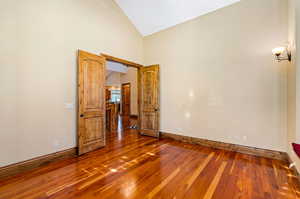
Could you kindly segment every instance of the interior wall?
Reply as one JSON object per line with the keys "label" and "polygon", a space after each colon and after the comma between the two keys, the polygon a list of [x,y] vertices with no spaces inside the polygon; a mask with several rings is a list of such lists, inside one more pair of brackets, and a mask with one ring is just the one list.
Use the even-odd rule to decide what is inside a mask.
{"label": "interior wall", "polygon": [[242,0],[236,4],[149,36],[144,37],[145,65],[160,64],[161,68],[161,123],[161,131],[225,142],[275,150],[286,151],[287,135],[287,71],[284,62],[279,63],[275,61],[271,51],[274,47],[286,44],[287,40],[287,1],[277,0]]}
{"label": "interior wall", "polygon": [[[75,108],[76,96],[76,66],[77,50],[82,49],[96,54],[105,53],[143,64],[143,39],[117,5],[111,0],[42,0],[28,0],[24,1],[10,0],[2,0],[0,8],[0,44],[0,80],[1,84],[0,123],[1,128],[0,139],[0,151],[2,151],[0,158],[0,167],[6,165],[77,146],[76,145],[76,112]],[[74,105],[72,109],[68,109],[69,105]]]}
{"label": "interior wall", "polygon": [[138,88],[137,73],[137,69],[132,67],[128,67],[128,69],[127,73],[123,74],[121,74],[121,83],[130,83],[131,87],[131,103],[130,107],[131,115],[138,115]]}
{"label": "interior wall", "polygon": [[287,151],[290,157],[296,164],[298,171],[300,171],[300,160],[297,156],[293,150],[291,143],[293,142],[300,143],[300,138],[299,123],[300,125],[299,111],[297,107],[297,103],[299,98],[300,89],[299,88],[300,83],[299,80],[299,60],[298,62],[299,53],[296,49],[300,46],[300,38],[297,38],[296,34],[300,28],[300,5],[299,1],[295,0],[289,0],[289,19],[288,34],[289,42],[292,54],[292,61],[287,64],[288,74],[288,119],[288,132],[287,136],[288,140],[288,144]]}
{"label": "interior wall", "polygon": [[1,2],[0,10],[0,25],[1,29],[0,34],[0,85],[1,89],[0,96],[0,138],[0,148],[1,152],[0,159],[0,167],[8,163],[15,162],[18,158],[18,137],[16,132],[17,120],[17,76],[17,72],[18,60],[16,58],[20,52],[17,48],[18,42],[17,38],[18,34],[17,21],[15,16],[14,7],[15,3],[17,3],[17,0],[9,0]]}
{"label": "interior wall", "polygon": [[111,72],[111,75],[110,73],[106,80],[106,84],[107,86],[111,86],[120,87],[121,83],[121,73],[117,72]]}

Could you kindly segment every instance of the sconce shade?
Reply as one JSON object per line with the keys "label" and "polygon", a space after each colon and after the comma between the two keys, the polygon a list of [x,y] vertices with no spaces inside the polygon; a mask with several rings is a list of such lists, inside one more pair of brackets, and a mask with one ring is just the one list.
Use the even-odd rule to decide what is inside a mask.
{"label": "sconce shade", "polygon": [[273,54],[277,56],[279,56],[287,49],[284,47],[276,47],[278,48],[274,48],[272,51]]}

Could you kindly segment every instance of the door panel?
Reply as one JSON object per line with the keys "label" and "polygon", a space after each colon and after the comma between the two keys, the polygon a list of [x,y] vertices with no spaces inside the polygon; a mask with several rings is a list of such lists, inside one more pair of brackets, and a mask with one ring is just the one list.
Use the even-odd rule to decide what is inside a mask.
{"label": "door panel", "polygon": [[95,55],[84,51],[79,51],[78,58],[78,99],[79,103],[78,112],[78,151],[79,155],[83,154],[87,152],[92,151],[106,145],[105,144],[105,70],[106,70],[104,57]]}
{"label": "door panel", "polygon": [[101,85],[102,81],[103,80],[101,76],[103,75],[104,71],[103,67],[99,67],[99,62],[98,62],[94,60],[85,60],[83,61],[84,79],[83,83],[84,87],[84,105],[85,111],[91,111],[95,110],[96,111],[99,109],[103,109],[102,105],[103,93],[104,92],[99,92],[103,87],[103,85]]}
{"label": "door panel", "polygon": [[131,99],[131,87],[130,83],[125,83],[127,84],[122,84],[121,90],[122,100],[122,124],[124,129],[125,129],[129,128],[130,124],[130,117],[131,111],[130,113]]}
{"label": "door panel", "polygon": [[159,106],[160,106],[159,101],[159,65],[153,65],[155,66],[144,67],[140,69],[140,84],[141,82],[140,89],[141,95],[140,104],[140,123],[141,129],[140,127],[141,134],[150,136],[159,137],[159,119],[160,115]]}
{"label": "door panel", "polygon": [[148,112],[144,111],[144,119],[142,121],[142,125],[144,129],[155,129],[156,127],[157,122],[157,118],[156,115],[158,115],[154,112]]}
{"label": "door panel", "polygon": [[103,131],[103,125],[101,125],[103,122],[103,117],[92,117],[90,118],[85,118],[85,123],[86,131],[84,140],[84,144],[87,144],[98,140],[99,139],[103,139],[102,134],[97,133]]}

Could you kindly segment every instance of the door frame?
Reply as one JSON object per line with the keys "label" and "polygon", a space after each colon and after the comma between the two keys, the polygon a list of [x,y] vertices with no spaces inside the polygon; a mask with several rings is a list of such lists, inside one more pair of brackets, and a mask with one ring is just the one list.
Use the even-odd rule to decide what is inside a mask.
{"label": "door frame", "polygon": [[104,57],[105,57],[106,61],[111,61],[115,62],[120,63],[128,67],[132,67],[137,69],[137,78],[138,96],[138,101],[137,99],[138,105],[138,127],[142,126],[141,125],[140,117],[141,113],[141,102],[140,104],[141,96],[141,79],[140,72],[142,67],[144,67],[143,65],[130,61],[123,59],[112,56],[107,54],[101,53],[100,55]]}

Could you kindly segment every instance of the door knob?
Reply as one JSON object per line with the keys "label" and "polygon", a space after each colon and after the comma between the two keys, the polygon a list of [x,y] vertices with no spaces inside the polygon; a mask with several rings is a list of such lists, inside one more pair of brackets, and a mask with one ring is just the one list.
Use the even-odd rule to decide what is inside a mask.
{"label": "door knob", "polygon": [[80,114],[80,117],[84,117],[84,115],[82,114]]}

